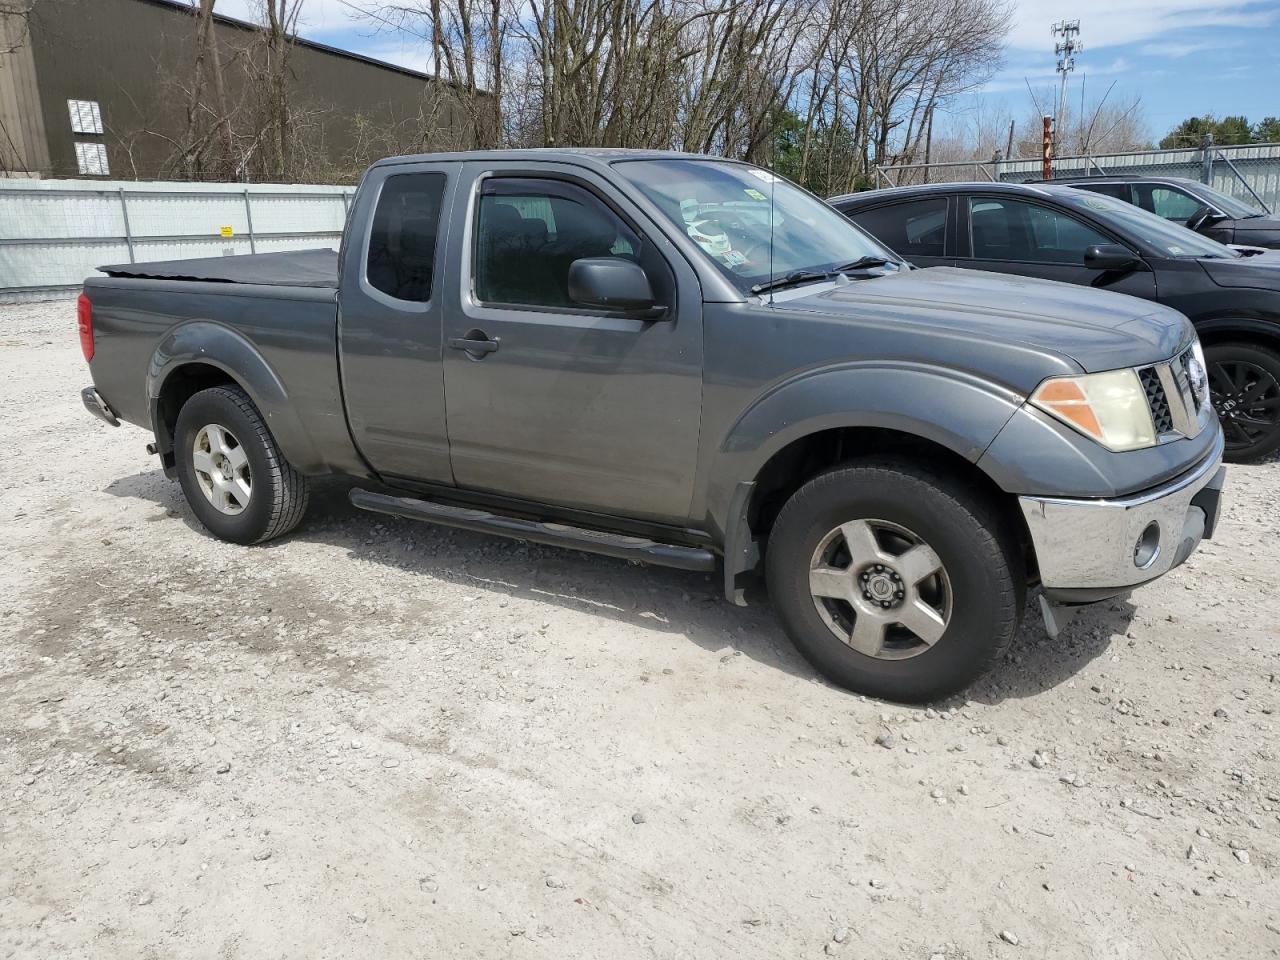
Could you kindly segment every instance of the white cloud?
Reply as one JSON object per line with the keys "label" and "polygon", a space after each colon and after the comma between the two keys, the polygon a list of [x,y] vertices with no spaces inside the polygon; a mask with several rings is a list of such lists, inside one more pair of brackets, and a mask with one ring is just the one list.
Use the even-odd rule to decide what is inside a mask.
{"label": "white cloud", "polygon": [[[1026,89],[1028,83],[1036,90],[1047,85],[1055,85],[1060,78],[1056,72],[1052,56],[1033,61],[1020,61],[1003,68],[982,88],[984,92],[1001,92]],[[1092,78],[1125,74],[1132,70],[1132,64],[1123,56],[1104,63],[1085,64],[1078,62],[1076,71],[1072,75],[1072,85],[1077,86],[1082,76]]]}
{"label": "white cloud", "polygon": [[1236,46],[1240,44],[1223,41],[1205,40],[1191,40],[1187,41],[1171,41],[1147,43],[1139,47],[1139,53],[1148,56],[1177,59],[1197,53]]}
{"label": "white cloud", "polygon": [[1015,22],[1009,45],[1016,50],[1041,50],[1052,56],[1053,40],[1050,29],[1053,22],[1064,19],[1079,19],[1086,55],[1089,50],[1151,40],[1173,32],[1212,27],[1258,28],[1268,26],[1280,20],[1280,4],[1272,0],[1132,0],[1074,0],[1069,5],[1057,0],[1018,0],[1015,11]]}

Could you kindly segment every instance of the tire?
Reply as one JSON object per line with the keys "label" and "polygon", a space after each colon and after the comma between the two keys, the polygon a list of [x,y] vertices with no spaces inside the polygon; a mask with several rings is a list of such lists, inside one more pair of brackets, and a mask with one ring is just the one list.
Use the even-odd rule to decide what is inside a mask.
{"label": "tire", "polygon": [[1224,430],[1225,448],[1224,458],[1231,462],[1252,462],[1263,458],[1280,448],[1280,352],[1244,341],[1212,344],[1204,349],[1212,401]]}
{"label": "tire", "polygon": [[[964,688],[1007,651],[1020,621],[1025,595],[1025,572],[1014,531],[995,506],[954,480],[939,476],[907,460],[881,459],[854,462],[815,477],[794,493],[780,512],[767,543],[766,570],[769,592],[782,624],[801,654],[829,680],[854,692],[894,701],[921,702],[940,699]],[[861,651],[852,645],[864,616],[869,633],[878,620],[858,609],[873,609],[875,618],[902,618],[927,625],[931,643],[897,625],[883,628],[880,652],[871,656],[874,640]],[[855,559],[854,542],[866,545],[863,528],[871,530],[875,548],[890,559],[880,571]],[[817,597],[810,591],[812,565],[819,592],[853,592],[861,597],[862,608],[840,597]],[[913,585],[909,582],[936,561],[941,569]],[[917,600],[934,613],[920,618]],[[855,554],[865,559],[868,553],[859,546]],[[929,552],[905,552],[923,545]]]}
{"label": "tire", "polygon": [[294,528],[305,514],[309,498],[308,478],[294,470],[281,453],[261,415],[245,392],[237,386],[219,386],[195,393],[180,409],[175,428],[174,451],[179,480],[188,504],[204,527],[219,539],[240,544],[257,544],[283,535]]}

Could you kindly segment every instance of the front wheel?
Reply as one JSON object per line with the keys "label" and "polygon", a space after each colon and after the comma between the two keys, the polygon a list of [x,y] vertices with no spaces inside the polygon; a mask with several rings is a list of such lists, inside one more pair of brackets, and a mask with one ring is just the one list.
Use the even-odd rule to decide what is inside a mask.
{"label": "front wheel", "polygon": [[1006,650],[1017,628],[1025,594],[1025,576],[1014,536],[994,506],[959,483],[934,475],[907,461],[872,461],[834,469],[809,481],[782,507],[767,544],[768,589],[783,625],[800,652],[828,679],[855,692],[892,700],[916,702],[938,699],[964,688]]}
{"label": "front wheel", "polygon": [[180,409],[175,428],[174,449],[179,480],[188,503],[202,524],[218,538],[240,544],[255,544],[283,535],[299,523],[310,499],[307,478],[293,469],[278,448],[264,420],[247,394],[238,386],[219,386],[195,393]]}
{"label": "front wheel", "polygon": [[1250,462],[1263,458],[1280,447],[1280,353],[1252,343],[1228,342],[1208,346],[1204,350],[1212,402],[1223,427],[1225,445],[1224,458],[1232,462]]}

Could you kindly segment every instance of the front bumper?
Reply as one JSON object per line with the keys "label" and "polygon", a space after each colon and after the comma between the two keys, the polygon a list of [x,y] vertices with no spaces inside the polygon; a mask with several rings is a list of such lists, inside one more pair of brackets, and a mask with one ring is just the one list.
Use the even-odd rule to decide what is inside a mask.
{"label": "front bumper", "polygon": [[[1042,585],[1047,598],[1062,603],[1084,603],[1105,599],[1157,578],[1185,561],[1203,539],[1211,538],[1218,516],[1225,469],[1222,465],[1223,441],[1220,430],[1211,453],[1194,468],[1161,486],[1139,494],[1116,499],[1018,498],[1035,549]],[[1139,541],[1147,533],[1146,547],[1150,548],[1153,530],[1159,531],[1154,556],[1139,556]]]}

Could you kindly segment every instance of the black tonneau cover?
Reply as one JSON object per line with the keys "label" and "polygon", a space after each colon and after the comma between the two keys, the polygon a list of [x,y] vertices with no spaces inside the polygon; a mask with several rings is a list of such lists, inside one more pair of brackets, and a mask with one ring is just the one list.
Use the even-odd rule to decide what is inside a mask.
{"label": "black tonneau cover", "polygon": [[112,277],[205,281],[278,286],[298,286],[336,289],[338,284],[338,254],[334,249],[326,248],[250,255],[242,255],[101,266],[98,270]]}

